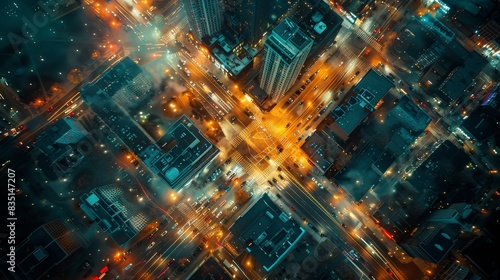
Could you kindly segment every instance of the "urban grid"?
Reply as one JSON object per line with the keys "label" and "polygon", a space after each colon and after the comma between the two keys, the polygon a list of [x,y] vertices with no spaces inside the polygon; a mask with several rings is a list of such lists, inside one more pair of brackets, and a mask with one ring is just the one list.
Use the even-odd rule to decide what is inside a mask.
{"label": "urban grid", "polygon": [[461,280],[500,279],[500,1],[491,0],[22,0],[0,2],[0,172],[2,179],[1,279],[27,280],[126,279],[227,280],[336,279]]}

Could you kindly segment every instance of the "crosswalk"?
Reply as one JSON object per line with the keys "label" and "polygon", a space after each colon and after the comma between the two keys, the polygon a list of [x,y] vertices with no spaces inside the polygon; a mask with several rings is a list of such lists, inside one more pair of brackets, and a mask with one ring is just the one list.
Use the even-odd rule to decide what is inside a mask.
{"label": "crosswalk", "polygon": [[382,48],[382,46],[371,36],[364,31],[359,28],[354,28],[353,30],[355,34],[365,41],[366,43],[379,52],[381,52]]}
{"label": "crosswalk", "polygon": [[252,134],[259,126],[258,122],[254,121],[244,129],[239,132],[237,136],[230,140],[230,144],[234,147],[236,147],[243,141],[251,136]]}

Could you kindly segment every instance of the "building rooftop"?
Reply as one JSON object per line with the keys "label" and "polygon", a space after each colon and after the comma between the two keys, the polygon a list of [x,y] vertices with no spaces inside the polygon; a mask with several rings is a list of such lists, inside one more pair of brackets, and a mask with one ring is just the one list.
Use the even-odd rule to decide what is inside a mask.
{"label": "building rooftop", "polygon": [[81,201],[80,206],[81,208],[91,220],[96,221],[98,226],[105,232],[110,235],[113,240],[120,246],[124,246],[141,230],[147,225],[148,219],[146,215],[138,210],[135,205],[128,200],[124,195],[122,189],[113,184],[93,189],[89,192],[84,194],[80,197]]}
{"label": "building rooftop", "polygon": [[170,127],[165,135],[156,142],[151,137],[138,123],[131,119],[126,111],[115,103],[108,94],[101,90],[97,91],[91,91],[83,90],[83,97],[85,101],[100,118],[134,154],[138,156],[150,170],[164,180],[172,188],[177,188],[184,185],[189,177],[202,168],[220,152],[212,143],[208,141],[190,119],[185,116],[183,116]]}
{"label": "building rooftop", "polygon": [[[341,105],[337,107],[330,113],[335,120],[332,128],[338,135],[340,137],[344,139],[346,135],[349,136],[360,123],[371,113],[375,111],[377,103],[385,96],[394,85],[388,78],[377,72],[372,69],[369,70],[361,80],[357,83],[348,96]],[[339,127],[341,131],[338,130]]]}
{"label": "building rooftop", "polygon": [[115,103],[108,95],[101,91],[95,93],[90,93],[86,91],[82,91],[83,97],[85,101],[111,131],[115,133],[128,148],[136,155],[140,153],[154,141],[143,129],[139,124],[132,120],[126,111]]}
{"label": "building rooftop", "polygon": [[420,22],[421,20],[422,24],[428,28],[436,34],[439,35],[447,41],[447,42],[452,41],[456,34],[452,31],[441,22],[429,13],[427,13],[420,17]]}
{"label": "building rooftop", "polygon": [[454,69],[449,75],[440,87],[440,91],[436,92],[441,99],[446,103],[449,103],[457,100],[462,97],[468,87],[471,83],[474,78],[481,72],[488,62],[488,61],[476,52],[472,52],[462,65]]}
{"label": "building rooftop", "polygon": [[87,95],[96,95],[97,91],[110,97],[122,107],[127,109],[136,107],[143,101],[153,93],[153,88],[152,77],[142,69],[129,57],[125,57],[108,70],[101,75],[94,83],[90,83],[82,87],[82,92],[87,92]]}
{"label": "building rooftop", "polygon": [[336,156],[344,150],[336,143],[334,139],[325,133],[317,131],[307,138],[305,142],[301,147],[301,148],[315,165],[324,173],[328,170],[335,160]]}
{"label": "building rooftop", "polygon": [[198,280],[229,280],[233,279],[224,269],[213,257],[209,257],[202,265],[198,267],[196,271],[191,276],[189,279]]}
{"label": "building rooftop", "polygon": [[450,178],[456,178],[459,173],[463,170],[470,160],[469,156],[461,149],[457,148],[453,143],[448,140],[446,140],[419,166],[405,182],[411,184],[415,189],[419,190],[427,188],[435,189],[438,193],[446,191],[450,188]]}
{"label": "building rooftop", "polygon": [[17,266],[20,271],[18,275],[23,277],[23,279],[39,279],[55,266],[59,264],[80,247],[79,243],[74,232],[68,229],[64,223],[60,220],[54,220],[43,225],[34,230],[30,235],[17,246],[16,253]]}
{"label": "building rooftop", "polygon": [[165,179],[172,188],[178,188],[184,184],[193,177],[195,173],[201,169],[218,155],[219,149],[212,144],[201,132],[198,128],[187,116],[183,115],[168,129],[166,134],[156,142],[157,145],[151,145],[144,152],[139,155],[146,165],[148,165],[153,172]]}
{"label": "building rooftop", "polygon": [[354,92],[359,95],[364,97],[364,100],[369,103],[374,108],[378,102],[385,96],[394,85],[390,79],[378,72],[372,69],[370,69],[356,85],[353,89]]}
{"label": "building rooftop", "polygon": [[470,114],[468,118],[462,123],[463,129],[478,142],[482,142],[491,137],[499,133],[500,129],[499,119],[497,116],[497,111],[492,106],[480,106]]}
{"label": "building rooftop", "polygon": [[280,54],[280,55],[287,63],[291,63],[295,57],[311,44],[312,39],[300,30],[299,26],[289,18],[285,18],[279,25],[274,28],[270,36],[266,40],[265,44]]}
{"label": "building rooftop", "polygon": [[408,130],[402,127],[401,126],[391,137],[391,141],[386,145],[386,149],[396,156],[398,156],[405,152],[410,145],[412,143],[415,141],[416,137],[412,135],[411,134]]}
{"label": "building rooftop", "polygon": [[281,210],[269,197],[266,192],[250,209],[236,220],[230,230],[234,236],[231,241],[236,248],[245,248],[264,269],[268,272],[272,270],[288,253],[306,232],[297,222]]}
{"label": "building rooftop", "polygon": [[405,96],[399,100],[399,102],[389,113],[389,115],[393,115],[396,119],[398,119],[405,128],[413,132],[420,132],[424,130],[431,121],[432,119],[426,112],[413,103],[411,99]]}
{"label": "building rooftop", "polygon": [[413,257],[417,257],[436,263],[441,262],[447,254],[448,254],[455,244],[455,240],[459,232],[455,226],[442,223],[426,223],[421,226],[411,238],[403,243],[402,247]]}

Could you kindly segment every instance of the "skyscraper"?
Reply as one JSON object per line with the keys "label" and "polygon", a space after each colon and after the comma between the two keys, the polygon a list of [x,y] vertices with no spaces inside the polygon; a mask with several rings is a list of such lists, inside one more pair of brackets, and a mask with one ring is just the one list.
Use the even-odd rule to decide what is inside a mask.
{"label": "skyscraper", "polygon": [[187,15],[188,15],[188,20],[193,33],[197,38],[201,40],[204,36],[211,36],[220,31],[223,22],[222,9],[220,2],[217,0],[183,0]]}
{"label": "skyscraper", "polygon": [[298,25],[288,18],[285,18],[272,32],[265,42],[265,56],[260,75],[260,86],[272,99],[275,103],[280,98],[288,91],[295,81],[312,46],[313,40],[300,30]]}

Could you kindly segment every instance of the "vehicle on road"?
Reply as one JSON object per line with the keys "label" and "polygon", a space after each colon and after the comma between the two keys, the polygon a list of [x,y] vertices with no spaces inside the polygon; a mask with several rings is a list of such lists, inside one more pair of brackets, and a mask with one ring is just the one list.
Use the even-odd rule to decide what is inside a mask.
{"label": "vehicle on road", "polygon": [[155,242],[152,242],[147,248],[147,250],[151,249],[155,244]]}

